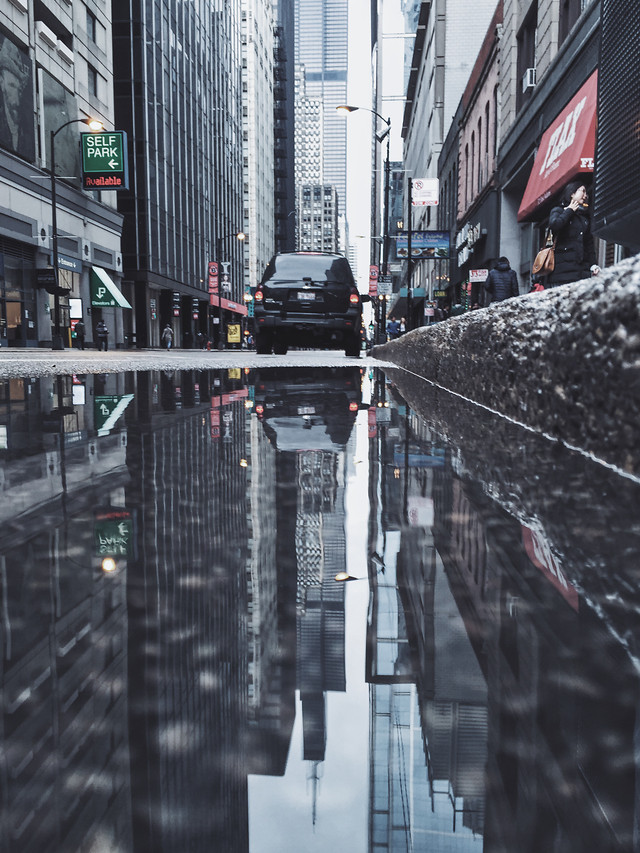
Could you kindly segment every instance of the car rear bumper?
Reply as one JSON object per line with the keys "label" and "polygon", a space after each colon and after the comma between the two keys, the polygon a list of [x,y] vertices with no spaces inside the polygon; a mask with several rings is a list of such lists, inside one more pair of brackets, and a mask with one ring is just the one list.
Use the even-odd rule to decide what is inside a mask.
{"label": "car rear bumper", "polygon": [[347,316],[322,317],[306,315],[289,314],[285,317],[278,315],[262,314],[256,311],[254,319],[255,326],[259,330],[267,330],[271,332],[298,332],[318,336],[322,336],[332,332],[352,333],[359,329],[361,320],[359,315]]}

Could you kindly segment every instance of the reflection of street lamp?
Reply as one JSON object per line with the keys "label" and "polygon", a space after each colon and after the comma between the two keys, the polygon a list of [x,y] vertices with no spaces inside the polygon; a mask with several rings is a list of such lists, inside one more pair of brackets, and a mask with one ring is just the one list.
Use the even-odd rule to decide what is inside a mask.
{"label": "reflection of street lamp", "polygon": [[222,288],[220,264],[217,257],[219,247],[222,242],[230,237],[234,236],[238,241],[243,242],[247,235],[242,231],[233,231],[214,239],[214,260],[218,261],[219,266],[218,273],[218,349],[222,350],[224,347],[222,323],[222,297],[221,292]]}
{"label": "reflection of street lamp", "polygon": [[61,330],[60,317],[60,290],[58,276],[58,245],[57,222],[56,180],[55,169],[55,137],[59,132],[72,123],[79,122],[86,123],[95,134],[104,131],[104,126],[102,122],[96,119],[86,118],[78,118],[67,121],[56,130],[50,132],[51,199],[52,209],[52,256],[54,275],[54,319],[55,329],[52,339],[52,350],[62,350],[64,346]]}
{"label": "reflection of street lamp", "polygon": [[[390,141],[391,119],[385,118],[377,112],[369,108],[346,105],[341,105],[335,108],[339,113],[348,114],[360,110],[368,111],[385,123],[387,128],[375,133],[376,140],[381,143],[386,138],[387,142],[386,147],[385,170],[384,199],[383,242],[383,255],[382,274],[388,277],[389,243],[389,200],[390,178]],[[382,311],[384,300],[378,295],[376,306],[377,343],[381,343],[384,319]]]}

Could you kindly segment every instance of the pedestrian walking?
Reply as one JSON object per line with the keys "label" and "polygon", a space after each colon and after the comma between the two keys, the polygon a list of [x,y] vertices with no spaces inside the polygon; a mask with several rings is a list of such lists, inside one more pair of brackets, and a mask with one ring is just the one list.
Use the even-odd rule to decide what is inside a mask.
{"label": "pedestrian walking", "polygon": [[388,339],[392,340],[397,338],[399,334],[400,326],[399,322],[395,318],[395,316],[391,315],[387,323],[386,330]]}
{"label": "pedestrian walking", "polygon": [[399,324],[398,334],[399,336],[403,335],[406,331],[406,322],[405,317],[401,317]]}
{"label": "pedestrian walking", "polygon": [[84,350],[85,346],[85,340],[86,330],[84,322],[80,319],[76,324],[74,329],[76,337],[76,345],[80,350]]}
{"label": "pedestrian walking", "polygon": [[174,335],[173,330],[170,324],[166,324],[166,325],[162,333],[161,339],[164,346],[167,350],[171,350],[173,343],[173,339]]}
{"label": "pedestrian walking", "polygon": [[197,345],[198,349],[204,349],[205,337],[202,331],[200,329],[197,333],[196,337]]}
{"label": "pedestrian walking", "polygon": [[553,287],[581,280],[600,273],[600,268],[596,263],[596,259],[590,219],[587,188],[581,181],[575,180],[567,184],[561,196],[560,205],[550,211],[549,226],[555,238],[555,257],[554,268],[548,278],[548,286]]}
{"label": "pedestrian walking", "polygon": [[489,302],[500,302],[519,295],[518,279],[515,271],[511,269],[509,259],[502,255],[498,260],[495,266],[489,273],[485,282],[485,289],[489,297]]}
{"label": "pedestrian walking", "polygon": [[96,326],[96,334],[98,343],[98,347],[99,351],[108,351],[108,337],[109,331],[104,321],[103,320],[99,320]]}

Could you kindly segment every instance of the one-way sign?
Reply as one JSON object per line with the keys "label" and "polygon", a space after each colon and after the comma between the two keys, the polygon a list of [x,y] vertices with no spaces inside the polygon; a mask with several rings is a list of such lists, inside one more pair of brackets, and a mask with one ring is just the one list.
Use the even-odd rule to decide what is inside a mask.
{"label": "one-way sign", "polygon": [[82,145],[83,188],[95,190],[106,189],[113,190],[128,189],[128,171],[127,140],[125,131],[115,131],[96,134],[81,133]]}

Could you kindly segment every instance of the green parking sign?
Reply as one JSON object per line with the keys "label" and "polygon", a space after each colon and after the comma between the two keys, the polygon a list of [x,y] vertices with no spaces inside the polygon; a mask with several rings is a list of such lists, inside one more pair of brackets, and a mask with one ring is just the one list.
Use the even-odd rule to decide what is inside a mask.
{"label": "green parking sign", "polygon": [[128,170],[127,139],[125,131],[114,131],[95,134],[81,133],[82,154],[83,188],[91,190],[109,190],[128,189]]}

